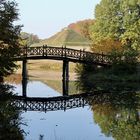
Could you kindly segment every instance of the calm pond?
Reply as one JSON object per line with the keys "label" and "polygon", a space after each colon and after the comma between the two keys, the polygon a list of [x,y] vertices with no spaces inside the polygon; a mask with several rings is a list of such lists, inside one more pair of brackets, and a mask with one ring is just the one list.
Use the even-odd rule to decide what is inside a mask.
{"label": "calm pond", "polygon": [[[27,94],[28,98],[22,97],[19,95],[22,95],[22,85],[14,85],[15,87],[14,93],[17,93],[19,96],[12,95],[13,90],[11,86],[4,84],[0,84],[0,140],[60,140],[114,140],[140,140],[140,92],[132,91],[122,91],[124,92],[116,91],[94,91],[88,94],[74,95],[62,97],[61,94],[49,87],[45,84],[41,82],[37,81],[33,81],[28,83],[27,90]],[[50,97],[48,98],[44,98],[42,97]]]}
{"label": "calm pond", "polygon": [[[94,140],[112,140],[114,139],[110,136],[105,136],[101,129],[99,125],[95,123],[94,118],[94,113],[90,106],[87,106],[83,107],[71,109],[70,109],[63,111],[63,110],[43,112],[37,111],[23,111],[22,116],[22,122],[26,124],[27,125],[21,125],[21,128],[26,132],[25,139],[26,140]],[[28,83],[27,88],[27,96],[30,97],[44,97],[57,96],[61,96],[61,94],[49,87],[45,84],[41,82],[37,81],[33,81]],[[22,91],[22,86],[20,85],[13,85],[17,88],[15,88],[15,92],[19,95],[21,95]]]}

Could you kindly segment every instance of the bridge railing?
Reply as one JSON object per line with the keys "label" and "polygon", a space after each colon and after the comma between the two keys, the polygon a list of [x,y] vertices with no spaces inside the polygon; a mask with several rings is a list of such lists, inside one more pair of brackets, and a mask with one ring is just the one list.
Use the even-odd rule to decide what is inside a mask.
{"label": "bridge railing", "polygon": [[55,47],[47,46],[44,46],[40,47],[26,47],[21,49],[21,57],[32,57],[36,56],[53,57],[70,58],[73,59],[80,61],[79,60],[87,62],[91,62],[92,64],[92,62],[105,64],[110,64],[111,62],[111,60],[109,56],[107,55],[95,53],[89,52],[82,50],[77,50],[64,47]]}
{"label": "bridge railing", "polygon": [[26,110],[29,111],[50,111],[63,110],[75,108],[79,107],[83,107],[89,104],[88,99],[87,101],[86,96],[78,95],[71,95],[73,96],[62,97],[64,96],[59,97],[43,98],[33,98],[27,97],[25,98],[21,96],[16,96],[13,98],[13,102],[10,104],[17,107],[20,109]]}

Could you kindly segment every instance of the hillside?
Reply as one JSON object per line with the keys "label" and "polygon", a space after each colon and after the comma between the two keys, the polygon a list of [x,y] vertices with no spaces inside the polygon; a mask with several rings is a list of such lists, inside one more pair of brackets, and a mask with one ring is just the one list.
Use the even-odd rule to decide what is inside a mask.
{"label": "hillside", "polygon": [[90,26],[88,25],[94,24],[94,20],[88,19],[87,20],[77,21],[79,22],[69,24],[66,28],[62,29],[62,30],[51,37],[47,39],[42,40],[41,42],[33,45],[31,46],[40,46],[44,45],[59,46],[65,45],[68,46],[88,46],[90,45],[90,41],[86,38],[85,37],[87,34],[86,29]]}
{"label": "hillside", "polygon": [[49,45],[53,45],[57,46],[55,45],[60,46],[64,45],[73,46],[86,46],[90,44],[91,43],[87,40],[89,39],[84,38],[84,37],[73,30],[68,28],[65,28],[63,29],[59,32],[57,33],[53,36],[40,42],[39,44],[42,45],[47,45],[45,44]]}
{"label": "hillside", "polygon": [[95,20],[91,19],[87,19],[85,20],[77,21],[76,23],[72,23],[68,25],[68,28],[73,30],[83,36],[85,36],[85,29],[88,28],[89,28],[89,26],[95,23]]}

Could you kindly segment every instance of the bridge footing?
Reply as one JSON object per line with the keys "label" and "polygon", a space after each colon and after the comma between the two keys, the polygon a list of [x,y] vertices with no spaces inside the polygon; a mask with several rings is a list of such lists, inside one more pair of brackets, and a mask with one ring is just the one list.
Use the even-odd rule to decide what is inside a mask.
{"label": "bridge footing", "polygon": [[68,95],[69,87],[69,61],[67,60],[63,60],[63,70],[62,79],[63,77],[62,82],[62,90],[63,96],[67,96]]}

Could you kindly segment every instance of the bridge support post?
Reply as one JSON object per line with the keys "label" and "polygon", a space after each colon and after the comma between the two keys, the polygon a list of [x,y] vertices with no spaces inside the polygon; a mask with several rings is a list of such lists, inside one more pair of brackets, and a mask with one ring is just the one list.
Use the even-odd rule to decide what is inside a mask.
{"label": "bridge support post", "polygon": [[22,96],[26,97],[27,95],[27,61],[25,58],[22,63]]}
{"label": "bridge support post", "polygon": [[68,95],[69,87],[69,61],[67,60],[63,60],[63,70],[62,79],[63,77],[62,82],[62,86],[63,90],[62,88],[63,92],[62,90],[63,93],[63,96],[67,96]]}

